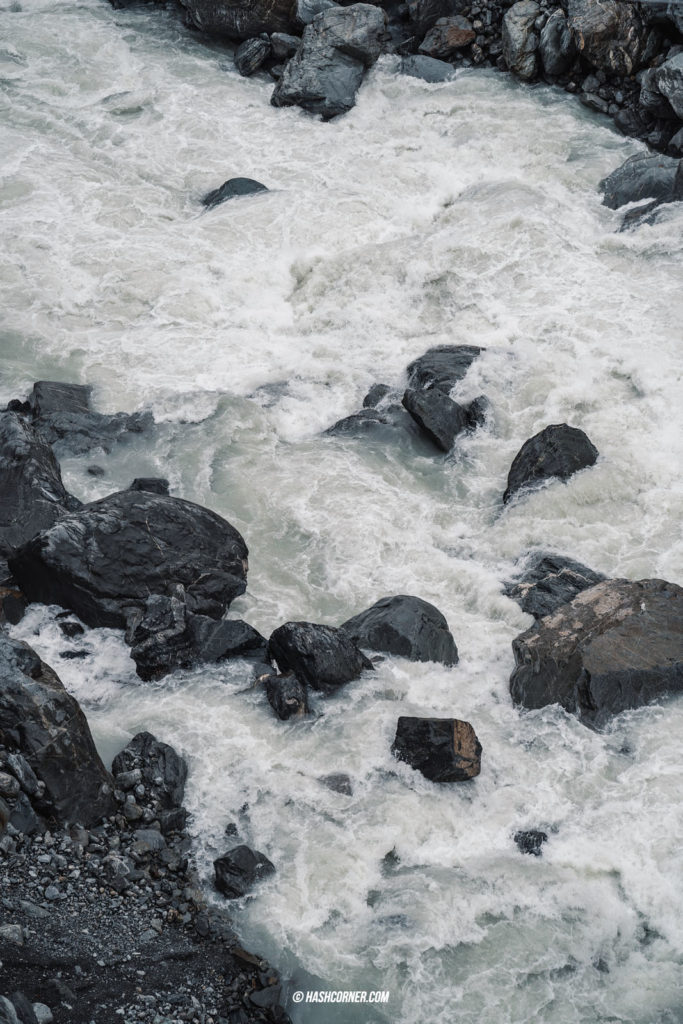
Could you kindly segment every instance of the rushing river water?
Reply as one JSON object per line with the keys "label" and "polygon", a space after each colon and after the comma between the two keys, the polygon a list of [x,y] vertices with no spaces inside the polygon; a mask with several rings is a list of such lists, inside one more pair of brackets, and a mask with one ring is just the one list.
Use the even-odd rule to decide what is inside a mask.
{"label": "rushing river water", "polygon": [[[511,640],[532,622],[500,589],[516,559],[534,548],[550,548],[612,575],[683,582],[680,370],[676,352],[683,316],[681,207],[671,207],[656,225],[618,234],[619,215],[600,206],[599,179],[640,148],[559,91],[524,88],[491,71],[461,72],[455,82],[434,87],[396,74],[396,61],[385,57],[369,76],[350,115],[325,125],[297,110],[270,108],[270,79],[241,80],[227,50],[187,33],[171,11],[115,10],[99,0],[1,0],[2,115],[0,401],[22,396],[41,378],[93,383],[100,410],[152,408],[159,424],[152,439],[62,463],[66,486],[86,500],[126,486],[135,475],[167,475],[173,492],[223,513],[244,535],[250,548],[249,590],[231,609],[266,634],[288,618],[338,623],[387,594],[414,593],[438,605],[450,622],[462,659],[454,669],[389,659],[327,701],[305,723],[281,724],[237,664],[180,672],[157,683],[141,683],[119,633],[100,629],[73,643],[90,653],[81,662],[62,658],[66,642],[46,609],[34,607],[14,633],[30,641],[83,704],[105,759],[143,727],[177,746],[190,761],[189,798],[203,873],[227,846],[226,823],[275,862],[278,872],[235,912],[241,936],[281,966],[294,988],[389,990],[387,1006],[338,1009],[287,1005],[296,1023],[491,1024],[683,1021],[683,897],[681,889],[683,701],[621,714],[605,734],[595,734],[556,708],[521,715],[510,703]],[[486,347],[456,392],[464,400],[484,392],[492,402],[492,421],[441,458],[418,444],[320,436],[323,428],[357,408],[373,381],[399,385],[407,362],[433,345],[455,342]],[[398,714],[452,715],[472,722],[484,748],[482,774],[471,784],[438,787],[392,759],[390,747]],[[601,453],[597,466],[501,510],[507,470],[522,441],[552,422],[583,427]],[[198,197],[231,176],[257,177],[272,191],[203,213]],[[521,855],[511,838],[517,829],[536,827],[550,834],[542,858]],[[352,776],[354,796],[335,794],[317,780],[333,770]],[[85,472],[93,461],[107,469],[100,479]]]}

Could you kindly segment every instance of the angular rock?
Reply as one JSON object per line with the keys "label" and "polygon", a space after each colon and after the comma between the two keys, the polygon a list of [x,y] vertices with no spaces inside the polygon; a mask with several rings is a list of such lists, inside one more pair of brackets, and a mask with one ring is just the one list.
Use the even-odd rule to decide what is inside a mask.
{"label": "angular rock", "polygon": [[14,776],[0,770],[0,796],[12,799],[16,798],[21,789],[19,782]]}
{"label": "angular rock", "polygon": [[542,855],[542,844],[548,840],[547,833],[539,830],[517,831],[514,836],[514,841],[521,852],[527,854],[539,857]]}
{"label": "angular rock", "polygon": [[422,718],[403,716],[398,719],[396,735],[391,751],[397,759],[406,762],[431,781],[442,783],[466,781],[478,775],[481,767],[480,758],[482,749],[471,724],[455,719]]}
{"label": "angular rock", "polygon": [[464,378],[473,361],[479,356],[483,349],[473,346],[455,345],[453,346],[441,346],[429,349],[426,353],[410,363],[407,369],[409,389],[416,390],[428,388],[437,388],[448,394],[455,384]]}
{"label": "angular rock", "polygon": [[65,516],[18,549],[10,560],[12,571],[29,600],[56,603],[75,612],[86,625],[125,628],[131,611],[143,608],[149,594],[170,594],[178,583],[184,585],[188,609],[218,619],[234,598],[246,590],[247,548],[241,535],[218,514],[182,499],[142,492],[123,491],[103,498]]}
{"label": "angular rock", "polygon": [[293,717],[301,717],[309,713],[306,688],[292,672],[281,675],[270,675],[263,677],[267,697],[270,704],[280,720],[287,720]]}
{"label": "angular rock", "polygon": [[521,490],[526,489],[547,479],[556,478],[566,481],[575,473],[594,464],[598,456],[597,450],[582,430],[563,424],[549,426],[526,441],[513,461],[508,477],[508,485],[503,497],[504,504]]}
{"label": "angular rock", "polygon": [[559,555],[539,553],[532,559],[522,575],[504,587],[504,593],[518,603],[523,611],[539,619],[551,614],[562,605],[572,601],[577,594],[606,579],[603,574],[596,572],[576,561]]}
{"label": "angular rock", "polygon": [[491,404],[486,396],[482,395],[472,400],[466,408],[470,429],[475,429],[481,426],[485,426],[488,419],[491,413]]}
{"label": "angular rock", "polygon": [[382,10],[369,4],[360,3],[345,7],[335,7],[319,13],[304,31],[300,48],[287,64],[275,88],[271,101],[274,106],[298,105],[313,113],[320,114],[326,120],[350,110],[355,102],[355,94],[361,83],[365,69],[371,66],[379,57],[386,20]]}
{"label": "angular rock", "polygon": [[13,625],[21,621],[26,611],[28,604],[24,596],[18,588],[11,586],[4,586],[0,585],[0,625],[7,623]]}
{"label": "angular rock", "polygon": [[292,10],[293,17],[296,23],[303,29],[310,24],[317,15],[331,8],[341,6],[332,0],[295,0]]}
{"label": "angular rock", "polygon": [[509,70],[523,80],[529,81],[536,77],[538,68],[537,55],[539,37],[535,30],[535,22],[540,12],[540,6],[532,0],[518,0],[506,13],[503,19],[502,34],[503,55]]}
{"label": "angular rock", "polygon": [[615,75],[631,75],[638,70],[647,40],[647,30],[638,11],[638,5],[617,0],[568,0],[568,23],[578,50],[582,57],[594,67]]}
{"label": "angular rock", "polygon": [[244,40],[266,33],[280,32],[287,33],[294,29],[291,13],[292,0],[223,0],[219,3],[214,0],[180,0],[187,12],[189,21],[202,31],[212,36],[222,36],[235,40]]}
{"label": "angular rock", "polygon": [[274,33],[270,36],[270,40],[273,58],[279,61],[283,61],[287,60],[295,54],[299,46],[301,41],[299,37],[282,33]]}
{"label": "angular rock", "polygon": [[677,159],[658,154],[646,152],[632,156],[599,183],[599,189],[604,195],[603,204],[612,209],[616,209],[626,204],[648,198],[652,198],[664,203],[674,201],[674,183],[679,163]]}
{"label": "angular rock", "polygon": [[146,478],[135,478],[128,488],[131,491],[140,491],[169,496],[169,482],[166,478],[151,477]]}
{"label": "angular rock", "polygon": [[477,38],[470,21],[463,17],[458,15],[453,17],[439,19],[427,33],[419,47],[419,53],[436,59],[447,60],[460,50],[471,44]]}
{"label": "angular rock", "polygon": [[558,8],[551,14],[541,32],[538,51],[543,69],[546,75],[555,77],[565,74],[574,62],[577,52],[575,42],[562,9]]}
{"label": "angular rock", "polygon": [[12,809],[9,821],[12,826],[19,832],[29,836],[41,832],[45,831],[45,824],[33,808],[26,794],[22,793],[16,801]]}
{"label": "angular rock", "polygon": [[451,399],[443,392],[436,387],[423,390],[406,389],[402,402],[404,407],[424,432],[437,447],[445,452],[450,451],[458,435],[471,427],[466,409]]}
{"label": "angular rock", "polygon": [[401,73],[434,84],[452,80],[455,76],[455,70],[451,64],[433,57],[421,55],[414,55],[403,58],[401,65]]}
{"label": "angular rock", "polygon": [[226,201],[237,197],[257,194],[269,191],[266,186],[253,179],[237,177],[229,179],[218,188],[207,193],[201,200],[202,204],[210,209]]}
{"label": "angular rock", "polygon": [[674,118],[675,114],[667,98],[658,89],[657,78],[660,68],[650,68],[643,72],[640,79],[641,87],[639,98],[639,105],[640,111],[657,118]]}
{"label": "angular rock", "polygon": [[234,62],[239,74],[248,78],[259,70],[271,55],[272,49],[269,39],[253,38],[245,41],[238,47],[234,55]]}
{"label": "angular rock", "polygon": [[112,769],[114,776],[140,768],[146,789],[154,793],[163,809],[172,810],[182,806],[187,774],[187,765],[171,746],[158,740],[149,732],[142,732],[135,735],[128,745],[113,758]]}
{"label": "angular rock", "polygon": [[435,606],[417,597],[399,595],[381,599],[368,609],[347,620],[341,627],[350,635],[359,647],[395,655],[422,662],[434,661],[450,666],[458,663],[458,654],[456,645],[445,618]]}
{"label": "angular rock", "polygon": [[22,755],[17,753],[8,753],[5,758],[7,768],[14,776],[18,782],[22,790],[29,796],[34,796],[38,793],[39,787],[38,779],[30,765]]}
{"label": "angular rock", "polygon": [[43,439],[55,448],[59,454],[67,453],[77,455],[84,454],[96,448],[109,452],[115,444],[131,434],[139,434],[151,428],[154,422],[151,412],[104,414],[92,410],[90,399],[92,388],[88,386],[48,381],[40,381],[35,383],[28,401],[33,417],[33,426]]}
{"label": "angular rock", "polygon": [[656,75],[656,82],[658,90],[668,101],[679,119],[683,118],[683,53],[679,53],[663,63],[658,69]]}
{"label": "angular rock", "polygon": [[24,757],[37,778],[45,784],[46,796],[58,820],[91,824],[113,811],[113,781],[97,754],[85,717],[78,704],[66,691],[57,676],[31,648],[0,633],[0,741]]}
{"label": "angular rock", "polygon": [[409,17],[414,26],[416,34],[422,36],[435,25],[438,20],[455,16],[469,12],[471,5],[470,0],[408,0],[407,4]]}
{"label": "angular rock", "polygon": [[[381,404],[391,395],[392,391],[391,386],[380,383],[375,383],[370,389],[363,399],[363,408],[376,408]],[[431,59],[427,58],[416,57],[414,58],[406,58],[406,60],[413,59],[417,61],[427,60],[431,63]],[[452,67],[448,65],[449,69],[453,71]]]}
{"label": "angular rock", "polygon": [[237,899],[247,894],[256,883],[269,876],[275,872],[275,867],[264,854],[253,850],[245,845],[239,845],[214,861],[215,877],[215,888],[229,899]]}
{"label": "angular rock", "polygon": [[574,599],[512,641],[516,666],[510,678],[510,690],[513,702],[526,708],[539,708],[556,702],[591,728],[600,729],[615,714],[683,690],[683,589],[671,583],[656,579],[638,581],[608,580],[582,592]]}
{"label": "angular rock", "polygon": [[15,547],[24,543],[41,530],[51,526],[66,512],[79,507],[80,503],[67,492],[62,482],[60,469],[52,450],[23,417],[13,412],[0,413],[0,491],[2,498],[0,505],[0,555],[9,555]]}
{"label": "angular rock", "polygon": [[341,686],[359,677],[363,669],[373,667],[345,630],[333,627],[305,622],[289,622],[275,629],[268,642],[269,657],[277,662],[280,672],[292,671],[302,683],[326,694],[331,694]]}

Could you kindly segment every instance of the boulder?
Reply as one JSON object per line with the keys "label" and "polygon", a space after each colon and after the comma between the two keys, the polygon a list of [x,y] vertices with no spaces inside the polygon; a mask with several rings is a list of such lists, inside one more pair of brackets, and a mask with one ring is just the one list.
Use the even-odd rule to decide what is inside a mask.
{"label": "boulder", "polygon": [[240,75],[248,77],[256,73],[271,56],[272,48],[269,39],[253,38],[244,41],[237,49],[234,55],[234,63]]}
{"label": "boulder", "polygon": [[[362,403],[363,408],[376,408],[382,404],[392,395],[392,388],[387,384],[377,383],[373,385],[365,396]],[[427,60],[433,63],[430,58],[413,57],[415,58],[406,58],[406,60],[413,59],[417,61]],[[448,64],[449,70],[453,71],[452,67]]]}
{"label": "boulder", "polygon": [[407,369],[409,389],[418,390],[429,388],[437,388],[448,394],[455,384],[464,378],[473,361],[479,356],[483,349],[474,346],[454,345],[452,346],[441,346],[429,349],[426,353],[410,363]]}
{"label": "boulder", "polygon": [[276,106],[298,105],[313,113],[320,114],[326,120],[345,112],[352,108],[365,70],[375,62],[380,54],[386,19],[383,10],[369,4],[360,3],[345,7],[330,8],[317,15],[304,31],[301,46],[287,64],[275,88],[271,102]]}
{"label": "boulder", "polygon": [[444,82],[452,80],[455,75],[455,70],[451,64],[433,57],[421,55],[414,55],[403,58],[400,70],[402,74],[421,79],[432,84]]}
{"label": "boulder", "polygon": [[640,82],[641,88],[638,103],[640,110],[648,117],[671,119],[676,116],[671,105],[666,97],[660,92],[657,80],[660,68],[649,68],[640,75]]}
{"label": "boulder", "polygon": [[202,204],[210,209],[226,201],[237,197],[257,194],[268,190],[266,186],[253,179],[237,177],[229,179],[218,188],[207,193],[201,200]]}
{"label": "boulder", "polygon": [[445,452],[450,451],[458,435],[471,427],[466,409],[451,399],[438,388],[434,387],[423,390],[406,389],[402,401],[404,407],[424,432],[437,447]]}
{"label": "boulder", "polygon": [[598,458],[598,451],[582,430],[562,424],[548,426],[530,439],[526,441],[513,461],[508,477],[507,488],[503,497],[504,504],[521,490],[526,489],[551,478],[558,478],[564,481],[580,470],[593,465]]}
{"label": "boulder", "polygon": [[187,766],[185,762],[170,745],[159,741],[149,732],[142,732],[135,735],[128,745],[113,759],[112,772],[118,783],[118,775],[139,769],[142,774],[142,780],[148,793],[152,794],[164,811],[174,811],[182,806],[187,775]]}
{"label": "boulder", "polygon": [[575,43],[562,8],[557,8],[549,17],[541,32],[538,51],[543,69],[546,75],[555,77],[565,74],[574,62],[577,52]]}
{"label": "boulder", "polygon": [[471,23],[464,17],[457,15],[453,17],[439,19],[432,28],[428,31],[419,47],[419,53],[438,59],[447,60],[456,54],[458,50],[465,48],[475,40],[476,36]]}
{"label": "boulder", "polygon": [[408,0],[407,4],[409,17],[414,26],[416,34],[422,36],[435,25],[438,20],[468,13],[471,6],[471,0]]}
{"label": "boulder", "polygon": [[128,488],[131,491],[141,491],[164,495],[169,495],[169,482],[166,478],[149,477],[147,478],[135,478]]}
{"label": "boulder", "polygon": [[442,783],[466,781],[475,777],[480,773],[480,757],[482,748],[470,723],[454,719],[423,718],[402,716],[398,719],[396,735],[391,751],[397,759],[406,762],[431,781]]}
{"label": "boulder", "polygon": [[214,861],[215,877],[215,888],[229,899],[237,899],[247,894],[256,883],[269,876],[275,872],[275,868],[271,861],[262,853],[253,850],[244,844],[230,850],[223,856]]}
{"label": "boulder", "polygon": [[648,152],[633,155],[600,182],[599,189],[604,195],[602,203],[611,209],[616,209],[626,204],[650,198],[666,203],[673,201],[675,176],[680,161],[674,158]]}
{"label": "boulder", "polygon": [[535,22],[540,13],[540,6],[532,0],[518,0],[506,13],[503,19],[502,30],[503,55],[509,70],[522,80],[529,81],[535,78],[538,69],[537,54],[540,39],[535,29]]}
{"label": "boulder", "polygon": [[638,70],[647,40],[647,30],[638,10],[639,5],[619,0],[568,0],[568,23],[580,55],[592,66],[611,74],[620,75],[632,75]]}
{"label": "boulder", "polygon": [[331,436],[341,436],[348,435],[361,436],[370,434],[379,438],[389,439],[396,436],[396,432],[408,429],[416,430],[402,406],[396,404],[386,405],[379,409],[366,407],[338,421],[326,430],[325,434]]}
{"label": "boulder", "polygon": [[27,761],[32,773],[45,785],[45,798],[59,822],[77,822],[91,825],[115,809],[113,798],[113,781],[96,751],[86,719],[77,702],[68,694],[57,676],[28,645],[11,639],[0,631],[0,740],[14,755],[19,754]]}
{"label": "boulder", "polygon": [[295,54],[299,46],[301,41],[299,37],[282,33],[274,33],[270,36],[270,40],[273,58],[278,61],[283,61],[287,60]]}
{"label": "boulder", "polygon": [[679,119],[683,118],[683,51],[670,58],[657,69],[656,76],[656,84],[659,91],[668,101]]}
{"label": "boulder", "polygon": [[424,662],[432,661],[448,665],[458,664],[458,654],[456,645],[445,618],[435,606],[417,597],[398,595],[381,599],[368,609],[347,620],[341,628],[347,632],[359,647],[404,657],[410,660]]}
{"label": "boulder", "polygon": [[23,756],[19,753],[10,753],[5,756],[7,770],[12,774],[19,784],[20,788],[30,797],[35,796],[39,791],[39,781],[32,768]]}
{"label": "boulder", "polygon": [[58,604],[77,613],[86,625],[125,628],[131,611],[143,608],[149,594],[172,594],[176,584],[184,584],[186,604],[191,611],[219,618],[234,598],[245,591],[248,551],[241,534],[219,515],[185,500],[143,492],[122,491],[92,503],[64,517],[18,549],[10,560],[11,570],[29,600]]}
{"label": "boulder", "polygon": [[28,400],[34,428],[46,442],[53,446],[58,454],[82,455],[98,448],[108,453],[116,443],[148,430],[155,424],[151,412],[104,414],[94,411],[90,402],[92,390],[90,386],[48,381],[35,382]]}
{"label": "boulder", "polygon": [[641,581],[607,580],[585,590],[512,641],[516,666],[510,678],[510,693],[515,704],[528,708],[537,708],[556,703],[575,715],[586,725],[596,729],[605,725],[613,715],[630,708],[635,708],[683,689],[683,589],[671,583],[655,579]]}
{"label": "boulder", "polygon": [[59,465],[51,448],[22,416],[13,412],[0,413],[0,491],[2,498],[0,505],[0,555],[7,555],[41,530],[53,525],[64,513],[79,507],[81,503],[67,492],[62,482]]}
{"label": "boulder", "polygon": [[517,831],[514,835],[514,841],[518,848],[522,853],[540,857],[542,854],[542,844],[547,841],[548,837],[546,832],[539,830],[528,830],[526,831]]}
{"label": "boulder", "polygon": [[293,17],[297,25],[303,28],[310,24],[317,15],[331,8],[341,6],[332,0],[295,0],[292,10]]}
{"label": "boulder", "polygon": [[359,649],[349,634],[343,629],[306,622],[288,622],[274,630],[268,642],[268,656],[277,662],[280,672],[292,671],[302,683],[324,694],[330,694],[343,685],[359,677],[363,669],[371,669],[372,665]]}
{"label": "boulder", "polygon": [[522,574],[504,587],[504,593],[518,603],[522,610],[538,619],[550,614],[562,605],[571,601],[579,593],[606,579],[604,575],[594,571],[578,562],[563,556],[545,553],[537,553],[531,560]]}
{"label": "boulder", "polygon": [[258,36],[262,33],[282,32],[286,34],[295,28],[292,18],[292,0],[222,0],[218,3],[214,0],[181,0],[182,6],[186,9],[189,22],[202,31],[212,36],[226,37],[235,40],[243,40]]}
{"label": "boulder", "polygon": [[19,589],[11,585],[0,585],[0,626],[6,623],[11,625],[15,625],[22,620],[28,606],[26,599]]}
{"label": "boulder", "polygon": [[293,717],[301,717],[309,713],[306,688],[294,674],[290,672],[283,675],[272,674],[262,677],[269,703],[280,720],[287,720]]}

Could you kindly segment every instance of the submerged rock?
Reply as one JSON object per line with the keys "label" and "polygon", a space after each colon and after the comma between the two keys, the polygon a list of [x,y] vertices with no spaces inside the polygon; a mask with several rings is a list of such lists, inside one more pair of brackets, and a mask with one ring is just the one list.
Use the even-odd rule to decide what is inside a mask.
{"label": "submerged rock", "polygon": [[674,183],[680,160],[662,155],[647,152],[635,154],[599,183],[599,189],[604,195],[603,204],[612,209],[617,209],[625,204],[651,198],[661,203],[674,201]]}
{"label": "submerged rock", "polygon": [[247,894],[256,883],[269,876],[275,872],[275,868],[271,861],[262,853],[253,850],[245,845],[239,845],[214,861],[215,879],[215,888],[229,899],[237,899]]}
{"label": "submerged rock", "polygon": [[138,435],[150,429],[155,424],[151,412],[104,414],[94,411],[90,402],[92,390],[91,386],[48,381],[40,381],[35,383],[28,401],[32,416],[33,425],[42,438],[54,447],[59,454],[81,455],[98,448],[108,453],[115,444],[133,435]]}
{"label": "submerged rock", "polygon": [[[0,740],[12,753],[25,759],[32,773],[45,787],[45,797],[57,820],[90,824],[113,811],[113,781],[97,754],[87,722],[77,702],[68,694],[57,676],[28,645],[11,639],[0,631]],[[24,771],[31,789],[30,774]]]}
{"label": "submerged rock", "polygon": [[581,592],[606,579],[604,575],[564,556],[545,553],[540,553],[535,555],[521,575],[516,579],[505,585],[503,593],[517,602],[524,611],[538,619],[550,614],[562,605],[568,603]]}
{"label": "submerged rock", "polygon": [[548,479],[557,478],[565,481],[580,470],[594,465],[599,453],[582,430],[564,424],[550,425],[526,441],[513,461],[508,477],[507,488],[502,499],[506,503],[518,492]]}
{"label": "submerged rock", "polygon": [[607,580],[589,588],[513,640],[513,649],[516,667],[510,678],[510,690],[513,702],[526,708],[539,708],[556,702],[592,728],[600,728],[616,713],[683,690],[683,589],[671,583],[656,579],[643,581]]}
{"label": "submerged rock", "polygon": [[398,595],[379,600],[376,604],[345,622],[341,628],[347,632],[360,647],[405,657],[410,660],[423,662],[434,661],[450,666],[459,662],[456,645],[445,618],[435,606],[417,597]]}
{"label": "submerged rock", "polygon": [[446,452],[450,451],[458,435],[471,427],[470,420],[466,409],[451,399],[437,387],[423,390],[406,389],[402,400],[405,408],[415,421],[439,449]]}
{"label": "submerged rock", "polygon": [[547,833],[539,830],[529,830],[527,831],[517,831],[514,836],[514,841],[521,853],[532,855],[538,857],[542,856],[542,845],[547,841],[548,837]]}
{"label": "submerged rock", "polygon": [[183,584],[189,610],[217,619],[225,612],[234,598],[246,590],[248,548],[238,531],[216,513],[185,500],[144,492],[122,491],[94,502],[66,516],[19,548],[8,564],[29,600],[58,604],[75,612],[87,625],[125,628],[130,613],[143,608],[150,593],[171,595],[176,584]]}
{"label": "submerged rock", "polygon": [[352,781],[348,774],[344,773],[333,773],[319,778],[319,782],[327,788],[342,795],[349,796],[353,796],[353,786]]}
{"label": "submerged rock", "polygon": [[301,717],[309,713],[306,687],[292,672],[281,675],[268,675],[262,678],[270,705],[281,720],[287,720],[293,717]]}
{"label": "submerged rock", "polygon": [[305,685],[329,695],[343,685],[359,677],[363,669],[371,669],[372,665],[359,649],[349,634],[343,629],[305,622],[289,622],[275,629],[268,642],[268,655],[276,661],[281,672],[292,671]]}
{"label": "submerged rock", "polygon": [[403,716],[398,719],[396,735],[391,751],[398,760],[405,761],[431,781],[443,783],[465,781],[475,777],[480,773],[481,746],[470,723],[454,719],[421,718]]}
{"label": "submerged rock", "polygon": [[408,377],[408,389],[419,390],[429,388],[436,388],[448,394],[457,382],[463,379],[472,363],[484,350],[476,346],[450,345],[431,348],[421,356],[409,364],[407,369]]}
{"label": "submerged rock", "polygon": [[247,196],[269,191],[266,186],[253,179],[237,177],[229,179],[218,188],[205,194],[201,201],[203,205],[210,209],[226,201],[242,196]]}
{"label": "submerged rock", "polygon": [[460,50],[468,46],[475,40],[476,34],[467,18],[456,16],[438,19],[434,25],[427,33],[419,47],[419,53],[438,59],[447,60]]}

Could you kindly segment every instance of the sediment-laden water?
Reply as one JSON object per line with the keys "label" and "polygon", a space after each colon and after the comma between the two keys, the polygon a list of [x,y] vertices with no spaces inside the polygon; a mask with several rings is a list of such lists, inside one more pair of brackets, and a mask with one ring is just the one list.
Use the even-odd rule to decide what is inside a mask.
{"label": "sediment-laden water", "polygon": [[[296,1022],[424,1024],[623,1022],[662,1024],[682,1021],[683,898],[681,891],[683,701],[621,714],[605,734],[595,734],[555,707],[520,715],[508,698],[512,639],[532,622],[500,589],[519,555],[550,547],[611,575],[683,581],[680,369],[682,210],[672,206],[656,225],[617,234],[620,215],[601,206],[596,184],[639,147],[558,91],[525,88],[494,72],[461,72],[455,82],[434,87],[400,75],[387,57],[370,74],[350,115],[325,125],[296,110],[270,108],[271,80],[241,80],[228,51],[186,32],[172,12],[112,9],[100,0],[34,0],[0,6],[2,112],[0,401],[23,396],[38,378],[92,383],[100,410],[151,408],[160,425],[151,439],[61,463],[66,485],[83,500],[105,495],[140,475],[168,475],[172,492],[220,511],[243,533],[250,548],[249,590],[231,609],[266,634],[288,618],[339,623],[388,593],[413,593],[437,604],[450,622],[462,659],[455,669],[391,659],[323,703],[306,723],[281,724],[238,665],[206,666],[149,684],[139,681],[120,634],[102,629],[67,642],[44,608],[34,607],[14,632],[32,644],[82,702],[105,758],[142,727],[177,746],[190,761],[189,797],[203,872],[228,846],[226,823],[274,861],[278,871],[237,912],[239,933],[293,976],[291,988],[390,990],[386,1007],[288,1007]],[[455,396],[487,394],[493,420],[441,458],[418,444],[320,436],[326,426],[357,409],[373,381],[399,385],[408,361],[442,342],[485,346]],[[398,714],[456,716],[472,722],[484,748],[482,774],[472,784],[437,787],[392,759],[390,747]],[[581,426],[601,452],[597,466],[501,509],[507,470],[522,441],[552,422]],[[272,191],[203,213],[198,198],[230,176],[254,176]],[[511,837],[521,828],[543,828],[550,836],[541,859],[521,855]],[[335,794],[317,780],[333,770],[350,774],[354,796]],[[90,652],[82,661],[60,656],[69,645]],[[106,468],[104,478],[86,474],[93,462]]]}

